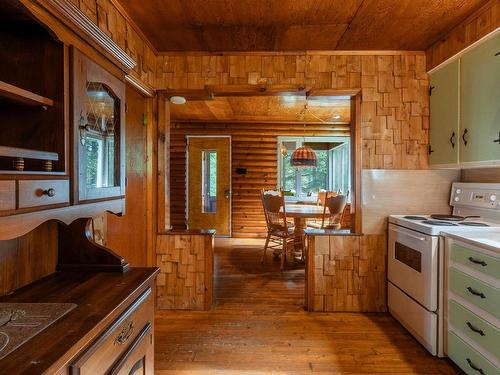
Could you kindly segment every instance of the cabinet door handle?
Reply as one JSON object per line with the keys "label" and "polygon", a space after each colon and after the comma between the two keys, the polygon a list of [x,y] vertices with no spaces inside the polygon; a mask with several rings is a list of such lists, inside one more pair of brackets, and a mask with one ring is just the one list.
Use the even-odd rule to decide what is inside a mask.
{"label": "cabinet door handle", "polygon": [[484,294],[484,293],[476,291],[476,290],[471,287],[467,287],[467,290],[472,294],[476,296],[478,296],[482,298],[483,299],[487,298],[486,297]]}
{"label": "cabinet door handle", "polygon": [[432,147],[433,146],[429,145],[428,150],[429,155],[433,153],[434,152],[435,152],[432,148]]}
{"label": "cabinet door handle", "polygon": [[468,129],[464,129],[462,136],[462,139],[465,146],[466,146],[468,142],[467,137],[468,133]]}
{"label": "cabinet door handle", "polygon": [[470,330],[479,334],[482,336],[486,336],[485,335],[484,331],[475,327],[468,321],[467,320],[466,324]]}
{"label": "cabinet door handle", "polygon": [[455,139],[456,135],[454,131],[453,131],[451,136],[449,140],[452,146],[452,148],[455,148]]}
{"label": "cabinet door handle", "polygon": [[484,371],[480,368],[475,365],[471,360],[470,358],[466,358],[467,361],[470,367],[474,370],[478,372],[482,375],[485,375]]}
{"label": "cabinet door handle", "polygon": [[498,139],[493,140],[494,143],[499,143],[500,146],[500,131],[499,134]]}
{"label": "cabinet door handle", "polygon": [[472,257],[468,257],[468,259],[471,263],[478,264],[484,267],[488,265],[487,264],[485,261],[476,259],[471,256]]}

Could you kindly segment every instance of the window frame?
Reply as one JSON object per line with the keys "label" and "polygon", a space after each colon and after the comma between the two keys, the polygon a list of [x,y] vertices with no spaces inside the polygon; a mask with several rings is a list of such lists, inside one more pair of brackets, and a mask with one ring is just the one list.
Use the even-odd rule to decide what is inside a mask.
{"label": "window frame", "polygon": [[[296,142],[296,148],[301,147],[304,143],[315,142],[342,142],[344,145],[340,145],[329,151],[328,159],[329,163],[328,173],[327,177],[328,185],[327,189],[331,191],[333,179],[331,172],[332,158],[333,160],[332,151],[335,149],[341,147],[346,147],[349,151],[349,170],[351,170],[351,159],[350,155],[351,147],[351,136],[308,136],[304,137],[290,136],[279,136],[277,139],[277,189],[280,190],[282,183],[282,179],[284,175],[283,164],[283,157],[281,153],[282,144],[285,142]],[[307,195],[302,194],[301,187],[302,180],[301,177],[301,169],[299,168],[296,175],[295,187],[297,194],[294,198],[305,198]],[[349,174],[349,186],[351,189],[352,183],[351,178],[351,174]]]}

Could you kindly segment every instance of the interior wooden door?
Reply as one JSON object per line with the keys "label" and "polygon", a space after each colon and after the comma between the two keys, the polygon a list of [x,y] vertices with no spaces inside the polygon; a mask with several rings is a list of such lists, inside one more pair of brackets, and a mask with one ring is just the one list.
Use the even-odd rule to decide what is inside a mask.
{"label": "interior wooden door", "polygon": [[216,236],[231,236],[231,162],[230,158],[231,142],[230,137],[188,137],[188,189],[187,193],[188,229],[216,229]]}

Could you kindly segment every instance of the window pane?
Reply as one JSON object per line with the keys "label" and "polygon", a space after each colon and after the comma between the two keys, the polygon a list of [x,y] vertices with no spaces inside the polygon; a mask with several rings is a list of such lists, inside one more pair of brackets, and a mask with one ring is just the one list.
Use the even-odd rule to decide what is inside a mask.
{"label": "window pane", "polygon": [[217,193],[217,151],[202,151],[202,213],[216,213]]}
{"label": "window pane", "polygon": [[309,193],[315,194],[322,190],[328,190],[329,155],[327,150],[315,150],[317,158],[317,168],[304,168],[300,170],[301,180],[301,193],[305,195]]}
{"label": "window pane", "polygon": [[297,174],[297,170],[290,165],[291,157],[293,153],[296,148],[296,142],[283,142],[283,144],[286,148],[286,154],[284,157],[282,153],[282,175],[281,188],[285,191],[296,192],[297,188],[296,186]]}

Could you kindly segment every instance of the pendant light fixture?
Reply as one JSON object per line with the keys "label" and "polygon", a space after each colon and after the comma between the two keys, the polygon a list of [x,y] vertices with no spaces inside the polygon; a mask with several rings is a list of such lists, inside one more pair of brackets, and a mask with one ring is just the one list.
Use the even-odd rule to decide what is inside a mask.
{"label": "pendant light fixture", "polygon": [[[306,125],[304,122],[304,141],[302,146],[296,149],[293,153],[291,157],[291,161],[290,162],[293,167],[298,168],[313,168],[317,167],[317,157],[315,152],[309,147],[305,145],[305,139]],[[308,110],[307,103],[306,103],[302,112],[300,113],[303,117]]]}

